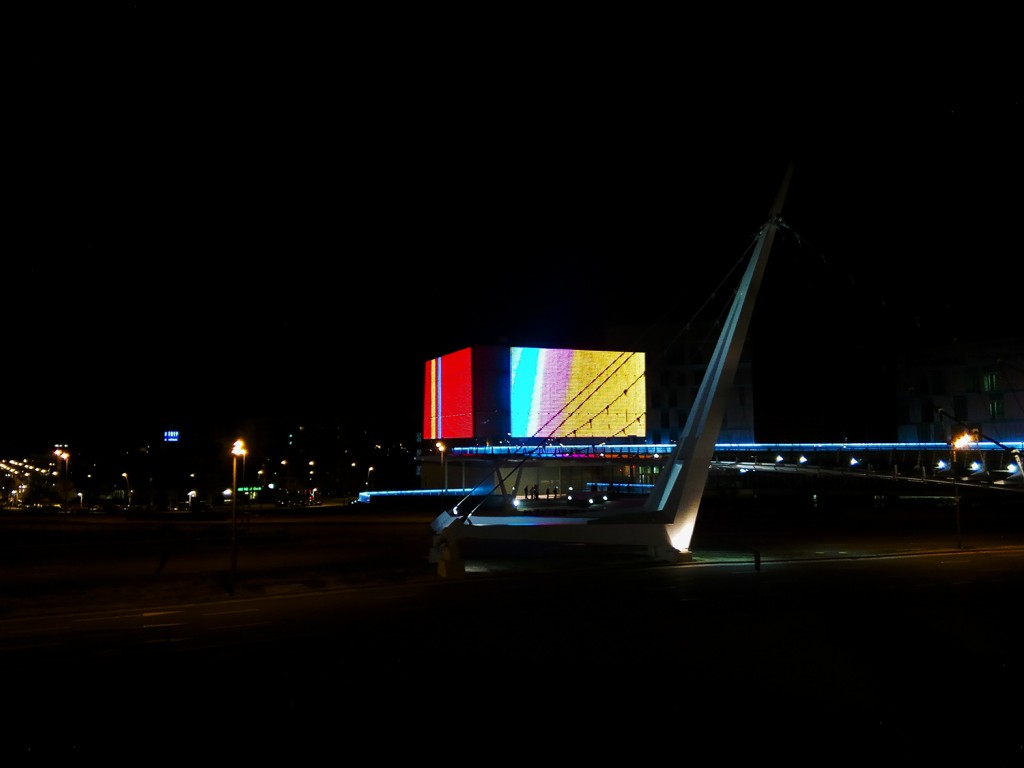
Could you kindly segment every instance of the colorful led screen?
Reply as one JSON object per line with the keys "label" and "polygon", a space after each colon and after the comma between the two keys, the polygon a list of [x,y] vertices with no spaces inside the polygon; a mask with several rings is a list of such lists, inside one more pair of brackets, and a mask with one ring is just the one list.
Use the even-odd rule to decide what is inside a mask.
{"label": "colorful led screen", "polygon": [[473,397],[472,350],[467,348],[427,361],[425,366],[423,439],[428,440],[447,438],[473,438]]}
{"label": "colorful led screen", "polygon": [[646,435],[645,353],[513,347],[510,350],[511,436],[515,438],[542,437],[599,438]]}

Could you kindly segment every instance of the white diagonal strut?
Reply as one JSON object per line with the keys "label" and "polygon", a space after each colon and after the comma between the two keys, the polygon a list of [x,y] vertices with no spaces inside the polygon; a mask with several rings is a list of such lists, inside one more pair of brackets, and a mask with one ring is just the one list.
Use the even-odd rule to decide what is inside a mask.
{"label": "white diagonal strut", "polygon": [[767,222],[761,230],[753,253],[736,293],[728,316],[672,459],[663,468],[645,506],[645,510],[655,512],[672,511],[672,517],[667,527],[672,545],[681,552],[689,549],[699,506],[705,487],[716,440],[719,434],[724,413],[733,385],[741,351],[746,338],[755,299],[761,283],[767,259],[776,230],[793,169],[791,164],[787,170]]}

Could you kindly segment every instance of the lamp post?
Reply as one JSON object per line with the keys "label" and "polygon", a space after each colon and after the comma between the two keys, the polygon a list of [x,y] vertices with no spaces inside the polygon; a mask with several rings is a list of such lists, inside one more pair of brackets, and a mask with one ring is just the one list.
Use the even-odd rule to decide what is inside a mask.
{"label": "lamp post", "polygon": [[444,443],[439,440],[435,445],[440,453],[442,474],[442,495],[446,495],[447,487],[447,480],[445,460],[445,451],[446,447]]}
{"label": "lamp post", "polygon": [[130,511],[131,505],[131,490],[128,475],[126,472],[122,472],[122,476],[125,480],[126,484],[126,496],[127,500],[126,507],[128,511]]}
{"label": "lamp post", "polygon": [[367,471],[366,486],[369,491],[371,486],[370,483],[370,478],[371,474],[374,470],[374,466],[370,466]]}
{"label": "lamp post", "polygon": [[70,454],[67,452],[60,449],[56,449],[54,453],[57,457],[64,460],[65,464],[65,471],[64,476],[66,481],[69,477],[69,464]]}
{"label": "lamp post", "polygon": [[952,459],[951,466],[954,499],[956,530],[956,540],[958,549],[962,549],[960,510],[960,502],[957,484],[956,455],[957,448],[964,448],[970,441],[970,435],[964,434],[954,440],[951,444],[951,455]]}
{"label": "lamp post", "polygon": [[247,453],[244,442],[240,439],[234,442],[232,449],[233,462],[232,497],[231,555],[231,562],[229,592],[234,595],[237,564],[237,460],[239,456],[244,457]]}
{"label": "lamp post", "polygon": [[63,459],[65,464],[64,481],[62,489],[61,498],[62,503],[66,506],[67,505],[69,477],[69,466],[70,454],[66,451],[60,449],[56,449],[53,454],[60,459]]}

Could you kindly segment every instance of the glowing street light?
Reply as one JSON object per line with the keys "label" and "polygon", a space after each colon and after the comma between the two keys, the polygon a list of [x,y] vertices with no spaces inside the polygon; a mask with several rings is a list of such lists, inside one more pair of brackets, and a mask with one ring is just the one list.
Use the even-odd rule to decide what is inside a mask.
{"label": "glowing street light", "polygon": [[370,476],[373,471],[374,471],[374,467],[370,466],[367,471],[366,486],[369,491],[370,488]]}
{"label": "glowing street light", "polygon": [[972,440],[971,435],[965,433],[954,440],[953,445],[954,450],[957,449],[964,449],[970,444]]}
{"label": "glowing street light", "polygon": [[126,485],[127,508],[130,512],[131,504],[131,490],[128,475],[125,471],[121,476],[125,479]]}
{"label": "glowing street light", "polygon": [[243,440],[237,439],[232,446],[233,466],[232,497],[231,559],[231,567],[229,591],[234,594],[235,579],[237,563],[237,460],[239,456],[244,457],[248,453]]}
{"label": "glowing street light", "polygon": [[64,482],[61,495],[62,497],[62,502],[66,507],[67,503],[67,496],[69,476],[69,465],[70,455],[69,453],[58,448],[54,451],[54,455],[64,460],[65,465]]}
{"label": "glowing street light", "polygon": [[69,466],[70,454],[67,452],[57,448],[54,452],[54,455],[61,459],[63,459],[65,463],[65,480],[67,480],[69,476]]}
{"label": "glowing street light", "polygon": [[447,479],[445,459],[445,453],[446,447],[444,443],[439,440],[436,445],[441,457],[442,481],[442,494],[445,495],[447,490]]}
{"label": "glowing street light", "polygon": [[971,436],[965,433],[952,441],[951,446],[951,455],[952,459],[951,466],[956,524],[956,532],[957,548],[962,549],[959,494],[957,486],[956,452],[958,448],[963,449],[967,447],[971,441]]}

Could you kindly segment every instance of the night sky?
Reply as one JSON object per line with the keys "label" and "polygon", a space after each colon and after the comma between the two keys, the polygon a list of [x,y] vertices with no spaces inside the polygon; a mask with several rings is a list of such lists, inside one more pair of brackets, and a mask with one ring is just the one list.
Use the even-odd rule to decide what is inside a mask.
{"label": "night sky", "polygon": [[[254,417],[332,421],[410,441],[420,427],[423,361],[481,342],[582,347],[599,345],[606,326],[634,312],[694,314],[725,279],[765,220],[789,162],[795,171],[753,322],[758,437],[768,440],[894,439],[888,393],[877,386],[899,347],[957,336],[1021,335],[1019,306],[1024,277],[1016,227],[1022,208],[1021,103],[1011,96],[982,97],[965,79],[849,78],[828,92],[792,77],[767,86],[755,75],[712,81],[665,52],[600,59],[542,41],[518,58],[478,43],[467,51],[379,32],[357,46],[358,33],[296,35],[316,20],[296,18],[227,36],[203,27],[168,26],[158,11],[111,11],[92,36],[45,37],[13,96],[16,157],[3,274],[5,412],[0,427],[0,448],[22,454],[71,440],[186,424],[227,429]],[[792,383],[815,392],[795,399]]]}

